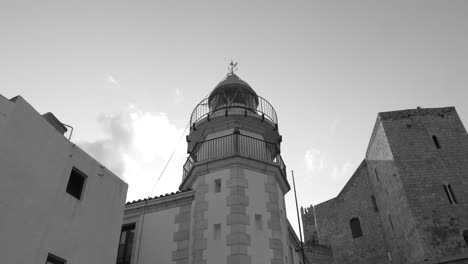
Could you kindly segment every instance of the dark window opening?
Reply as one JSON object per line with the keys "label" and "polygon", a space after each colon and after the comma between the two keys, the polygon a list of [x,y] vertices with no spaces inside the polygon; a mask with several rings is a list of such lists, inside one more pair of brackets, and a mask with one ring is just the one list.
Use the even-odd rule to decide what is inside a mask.
{"label": "dark window opening", "polygon": [[290,245],[290,264],[294,264],[294,262],[293,249]]}
{"label": "dark window opening", "polygon": [[84,186],[87,176],[76,168],[73,168],[70,174],[70,177],[67,185],[66,192],[73,196],[74,197],[79,200],[81,199]]}
{"label": "dark window opening", "polygon": [[260,214],[255,214],[255,221],[256,229],[259,230],[263,230],[263,224],[262,215]]}
{"label": "dark window opening", "polygon": [[360,220],[357,218],[352,218],[350,221],[350,226],[352,234],[353,239],[357,238],[362,236],[362,231],[360,223]]}
{"label": "dark window opening", "polygon": [[393,232],[395,231],[394,228],[393,222],[390,214],[388,214],[389,221]]}
{"label": "dark window opening", "polygon": [[217,193],[221,192],[221,179],[217,179],[214,181],[215,185],[215,193]]}
{"label": "dark window opening", "polygon": [[376,167],[375,170],[375,174],[377,182],[381,181],[379,179],[379,177],[378,172]]}
{"label": "dark window opening", "polygon": [[443,184],[444,190],[451,205],[452,204],[454,203],[457,204],[457,200],[453,192],[452,188],[450,184],[447,185]]}
{"label": "dark window opening", "polygon": [[453,192],[450,184],[448,184],[448,190],[454,203],[457,204],[457,200]]}
{"label": "dark window opening", "polygon": [[380,211],[379,210],[377,205],[375,196],[373,195],[371,195],[371,198],[375,213],[376,212]]}
{"label": "dark window opening", "polygon": [[45,264],[65,264],[66,262],[67,261],[59,257],[49,253],[46,261]]}
{"label": "dark window opening", "polygon": [[117,264],[130,264],[132,255],[132,249],[134,241],[135,235],[135,223],[131,223],[133,224],[128,224],[123,226],[121,230],[121,234],[118,249]]}
{"label": "dark window opening", "polygon": [[213,229],[213,239],[216,240],[220,240],[221,238],[221,224],[214,224]]}
{"label": "dark window opening", "polygon": [[468,247],[468,230],[464,230],[463,233],[464,240],[467,247]]}
{"label": "dark window opening", "polygon": [[438,139],[437,136],[433,135],[432,138],[436,147],[436,148],[440,149],[441,147]]}

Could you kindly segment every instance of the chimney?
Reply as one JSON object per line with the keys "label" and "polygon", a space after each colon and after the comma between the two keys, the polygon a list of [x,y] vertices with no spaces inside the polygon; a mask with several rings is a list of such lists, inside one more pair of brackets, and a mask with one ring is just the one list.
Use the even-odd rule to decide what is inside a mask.
{"label": "chimney", "polygon": [[67,130],[67,129],[54,115],[50,112],[49,112],[42,115],[45,120],[51,125],[60,133],[63,135],[64,135]]}

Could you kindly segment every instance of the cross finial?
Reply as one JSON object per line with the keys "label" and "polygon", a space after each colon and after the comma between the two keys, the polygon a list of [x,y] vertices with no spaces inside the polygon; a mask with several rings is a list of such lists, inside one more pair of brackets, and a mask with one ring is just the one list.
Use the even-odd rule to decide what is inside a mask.
{"label": "cross finial", "polygon": [[229,63],[228,70],[229,70],[227,76],[233,75],[234,73],[235,70],[236,72],[237,68],[237,63],[238,65],[237,61],[235,64],[231,59],[230,65]]}

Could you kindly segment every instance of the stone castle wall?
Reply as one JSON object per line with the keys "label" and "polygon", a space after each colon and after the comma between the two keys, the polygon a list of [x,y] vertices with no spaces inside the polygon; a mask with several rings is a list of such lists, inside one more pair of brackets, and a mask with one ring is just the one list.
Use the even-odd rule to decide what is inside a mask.
{"label": "stone castle wall", "polygon": [[[305,211],[303,218],[305,238],[311,240],[316,229],[318,239],[308,252],[312,254],[313,249],[323,255],[315,248],[323,246],[329,246],[333,255],[333,263],[420,263],[466,263],[468,259],[468,247],[463,237],[463,231],[468,229],[468,136],[454,108],[419,109],[380,113],[376,123],[365,159],[338,196]],[[352,239],[349,221],[353,217],[358,217],[362,227],[363,237]],[[450,185],[454,198],[450,198],[443,187]]]}

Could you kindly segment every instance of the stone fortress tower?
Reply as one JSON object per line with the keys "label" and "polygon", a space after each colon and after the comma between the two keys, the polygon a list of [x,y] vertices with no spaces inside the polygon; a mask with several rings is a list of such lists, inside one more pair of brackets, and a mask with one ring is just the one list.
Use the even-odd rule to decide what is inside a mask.
{"label": "stone fortress tower", "polygon": [[179,188],[180,192],[169,195],[127,203],[122,231],[122,237],[132,237],[128,240],[121,240],[119,264],[166,263],[218,264],[222,263],[233,264],[267,263],[276,264],[305,264],[299,251],[300,243],[286,216],[284,196],[290,189],[286,173],[286,167],[280,155],[280,150],[282,137],[279,133],[277,115],[272,105],[256,93],[249,84],[239,78],[234,72],[235,65],[231,64],[231,69],[224,80],[217,85],[208,97],[199,103],[194,109],[190,119],[190,131],[187,139],[189,156],[183,167],[183,177]]}
{"label": "stone fortress tower", "polygon": [[302,215],[305,236],[311,259],[316,263],[468,263],[468,135],[455,109],[451,107],[422,109],[424,108],[379,113],[367,150],[366,156],[337,197],[303,210]]}

